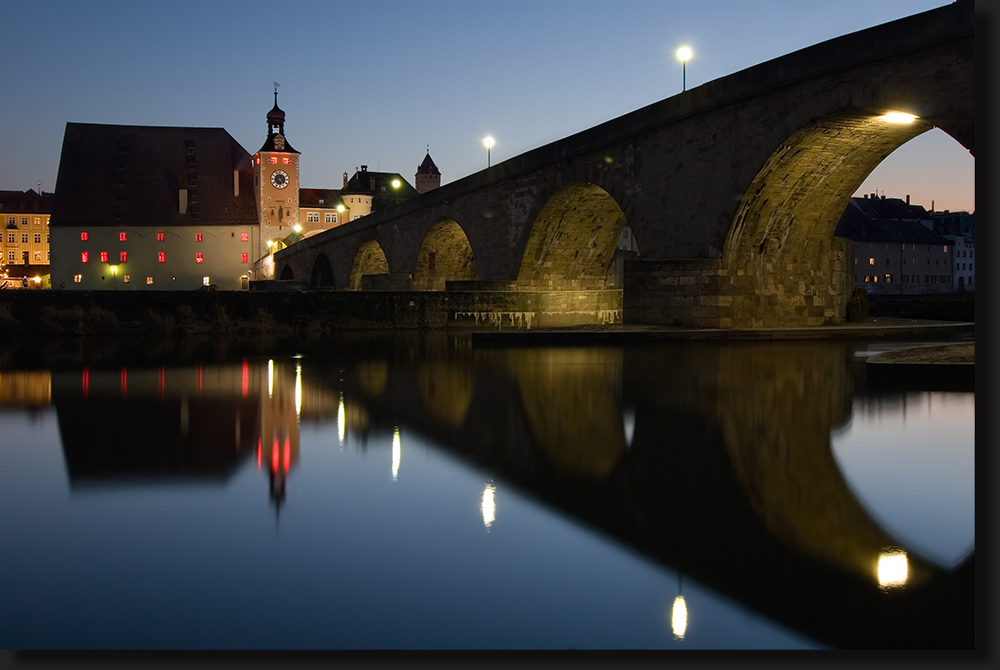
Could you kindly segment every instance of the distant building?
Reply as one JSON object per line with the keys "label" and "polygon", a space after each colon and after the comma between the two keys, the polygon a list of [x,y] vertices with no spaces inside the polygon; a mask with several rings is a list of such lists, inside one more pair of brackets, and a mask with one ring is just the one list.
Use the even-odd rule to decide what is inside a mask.
{"label": "distant building", "polygon": [[875,294],[913,294],[946,293],[954,290],[954,271],[953,258],[955,243],[934,232],[928,224],[931,218],[924,208],[899,199],[873,198],[852,198],[833,235],[855,242],[855,278],[857,286]]}
{"label": "distant building", "polygon": [[224,129],[124,126],[68,123],[64,137],[51,222],[51,287],[58,289],[174,290],[214,285],[221,289],[248,288],[250,267],[262,245],[254,197],[250,156]]}
{"label": "distant building", "polygon": [[428,151],[424,159],[417,169],[415,176],[416,191],[421,194],[440,187],[441,177],[441,173],[430,156]]}
{"label": "distant building", "polygon": [[49,226],[52,209],[53,193],[38,193],[30,188],[26,191],[0,191],[0,221],[3,225],[2,252],[0,259],[0,275],[6,274],[10,278],[19,280],[25,278],[48,274],[50,257],[49,241]]}
{"label": "distant building", "polygon": [[951,212],[946,210],[942,212],[930,212],[933,230],[939,234],[944,235],[955,235],[975,239],[975,214],[964,211],[957,211]]}
{"label": "distant building", "polygon": [[953,241],[953,255],[952,262],[954,270],[953,288],[957,291],[975,291],[975,243],[974,238],[961,235],[942,235],[946,238]]}
{"label": "distant building", "polygon": [[[278,107],[276,91],[274,105],[267,115],[268,134],[259,151],[250,156],[224,129],[127,126],[67,123],[56,187],[60,197],[51,213],[52,288],[141,290],[214,288],[235,290],[248,288],[250,280],[271,278],[273,252],[306,237],[416,196],[421,193],[397,173],[369,172],[364,165],[349,179],[345,172],[343,189],[300,188],[299,181],[299,154],[285,137],[285,113]],[[21,259],[28,250],[31,259],[42,253],[48,263],[48,212],[43,216],[46,248],[23,249],[22,236],[35,240],[33,216],[42,216],[40,208],[31,216],[11,213],[14,228],[5,233],[18,244],[4,251]],[[440,185],[440,173],[428,154],[417,171],[418,180],[427,191]],[[20,219],[27,220],[27,233],[21,233]],[[16,192],[0,192],[5,200]]]}

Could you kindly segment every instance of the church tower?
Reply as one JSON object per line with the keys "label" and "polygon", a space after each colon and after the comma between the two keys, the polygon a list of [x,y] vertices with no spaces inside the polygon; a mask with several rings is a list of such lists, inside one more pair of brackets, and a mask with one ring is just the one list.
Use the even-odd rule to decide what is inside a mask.
{"label": "church tower", "polygon": [[431,158],[428,151],[424,159],[418,168],[415,177],[415,186],[418,193],[422,194],[428,191],[440,187],[441,178],[441,174],[434,162]]}
{"label": "church tower", "polygon": [[[267,114],[268,138],[254,157],[254,181],[260,227],[260,247],[257,253],[258,258],[281,248],[281,241],[293,232],[299,218],[299,154],[287,142],[284,132],[285,113],[277,106],[277,83],[275,83],[274,106]],[[276,242],[273,247],[268,242]]]}

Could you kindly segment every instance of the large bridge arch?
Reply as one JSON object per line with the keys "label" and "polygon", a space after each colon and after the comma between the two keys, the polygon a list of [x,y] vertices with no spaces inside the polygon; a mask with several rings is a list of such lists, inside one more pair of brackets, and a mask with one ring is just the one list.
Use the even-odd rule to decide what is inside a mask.
{"label": "large bridge arch", "polygon": [[577,287],[604,288],[616,243],[626,223],[626,215],[619,203],[604,187],[589,181],[574,181],[561,186],[548,197],[525,231],[526,239],[517,278],[518,284],[540,289]]}
{"label": "large bridge arch", "polygon": [[740,203],[724,244],[722,264],[734,296],[731,313],[734,326],[778,325],[789,320],[810,323],[838,323],[846,320],[846,306],[853,284],[852,256],[833,239],[834,230],[851,197],[877,165],[902,144],[934,127],[926,121],[889,110],[844,110],[813,122],[793,133],[770,155],[749,186]]}
{"label": "large bridge arch", "polygon": [[349,286],[350,290],[360,290],[362,286],[362,276],[367,275],[385,274],[389,272],[389,265],[385,254],[379,243],[373,239],[369,239],[360,245],[354,259],[351,272]]}
{"label": "large bridge arch", "polygon": [[411,284],[412,290],[444,290],[446,281],[474,281],[479,280],[474,251],[464,229],[457,221],[451,218],[439,218],[430,227],[424,237],[414,265]]}

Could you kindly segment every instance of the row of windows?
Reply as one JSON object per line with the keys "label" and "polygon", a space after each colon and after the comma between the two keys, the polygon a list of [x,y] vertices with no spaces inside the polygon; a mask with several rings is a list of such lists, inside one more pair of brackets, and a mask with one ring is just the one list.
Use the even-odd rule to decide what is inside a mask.
{"label": "row of windows", "polygon": [[960,250],[959,252],[959,256],[965,258],[972,258],[973,256],[973,251],[971,250]]}
{"label": "row of windows", "polygon": [[[13,263],[17,263],[18,259],[18,252],[12,250],[8,252],[8,262]],[[41,261],[41,252],[37,251],[34,254],[34,261],[40,263]],[[50,262],[50,252],[46,251],[46,262]],[[24,252],[22,253],[26,254],[29,252]]]}
{"label": "row of windows", "polygon": [[[278,158],[273,156],[267,158],[267,163],[274,164],[278,164]],[[282,157],[281,163],[287,165],[292,164],[292,159],[286,157]],[[256,163],[260,164],[261,160],[259,154],[256,158]]]}
{"label": "row of windows", "polygon": [[[905,265],[907,264],[907,260],[909,260],[911,265],[915,265],[917,263],[917,259],[903,259],[901,264]],[[868,263],[871,267],[875,265],[875,261],[874,257],[870,257]],[[934,259],[934,264],[939,266],[941,259]],[[888,266],[890,265],[890,259],[886,257],[885,261],[885,265]],[[943,259],[944,265],[948,265],[949,259],[945,258],[947,259]],[[931,259],[927,259],[927,265],[931,265]],[[857,264],[857,258],[856,261]]]}
{"label": "row of windows", "polygon": [[[13,216],[8,216],[8,225],[17,225],[17,217]],[[29,222],[29,217],[21,217],[21,226],[27,226]],[[41,217],[34,217],[34,225],[38,226],[41,225],[42,221]]]}
{"label": "row of windows", "polygon": [[[946,275],[924,275],[925,279],[923,283],[951,283],[951,278]],[[901,274],[902,283],[920,283],[920,275],[909,275]],[[880,275],[871,275],[864,278],[865,283],[880,283]],[[892,283],[892,274],[888,273],[883,276],[883,283]]]}
{"label": "row of windows", "polygon": [[[7,242],[10,244],[16,244],[16,233],[10,232],[7,237]],[[29,237],[29,233],[21,233],[21,243],[28,243]],[[41,233],[35,233],[33,238],[35,243],[41,243]],[[49,243],[49,234],[46,234],[46,243]]]}
{"label": "row of windows", "polygon": [[[307,222],[312,223],[316,223],[320,222],[320,216],[318,212],[307,212]],[[337,223],[337,215],[333,213],[325,213],[325,223]]]}
{"label": "row of windows", "polygon": [[[109,252],[102,252],[99,252],[100,263],[109,263]],[[128,252],[122,251],[119,255],[119,263],[124,263],[128,262]],[[88,263],[90,259],[90,253],[85,251],[81,253],[81,263]],[[166,263],[166,252],[157,252],[157,259],[159,263]],[[203,252],[195,252],[195,262],[200,263],[204,262]],[[241,263],[248,263],[248,253],[241,253]]]}
{"label": "row of windows", "polygon": [[[949,246],[944,244],[942,248],[935,245],[927,245],[926,249],[929,253],[933,249],[944,252],[948,252]],[[874,249],[874,243],[868,243],[868,250]],[[910,250],[915,250],[917,244],[911,243],[910,246]],[[886,242],[885,247],[886,251],[890,249],[890,245]],[[902,245],[902,250],[906,250],[907,246],[905,242]],[[855,248],[859,249],[859,243],[855,243]]]}
{"label": "row of windows", "polygon": [[[89,232],[82,231],[80,234],[81,241],[89,241]],[[157,232],[157,242],[165,242],[165,232]],[[119,232],[119,240],[123,242],[127,241],[127,232]],[[243,232],[241,235],[241,241],[245,242],[249,241],[249,233]],[[196,233],[195,238],[196,242],[203,242],[203,233]],[[23,241],[27,241],[25,238]]]}
{"label": "row of windows", "polygon": [[[123,274],[122,279],[123,283],[131,283],[130,274]],[[82,274],[76,274],[74,277],[74,283],[82,283]],[[208,286],[211,284],[209,275],[202,278],[204,286]],[[148,285],[153,285],[153,277],[147,275],[145,283]]]}

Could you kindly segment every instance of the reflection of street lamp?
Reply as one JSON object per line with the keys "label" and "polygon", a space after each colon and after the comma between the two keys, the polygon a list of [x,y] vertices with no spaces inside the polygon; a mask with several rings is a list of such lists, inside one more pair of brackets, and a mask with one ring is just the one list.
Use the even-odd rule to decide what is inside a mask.
{"label": "reflection of street lamp", "polygon": [[688,46],[684,46],[677,50],[677,56],[682,62],[682,91],[686,91],[686,61],[691,58],[692,52]]}
{"label": "reflection of street lamp", "polygon": [[486,147],[488,151],[488,167],[490,167],[490,151],[495,142],[491,136],[487,136],[483,141],[483,143]]}
{"label": "reflection of street lamp", "polygon": [[681,592],[681,574],[678,572],[678,593],[673,602],[671,617],[671,628],[676,639],[683,639],[686,633],[687,621],[687,611],[686,602]]}
{"label": "reflection of street lamp", "polygon": [[117,265],[111,265],[110,268],[111,273],[113,277],[113,283],[115,284],[115,288],[117,288],[116,277],[118,268]]}

